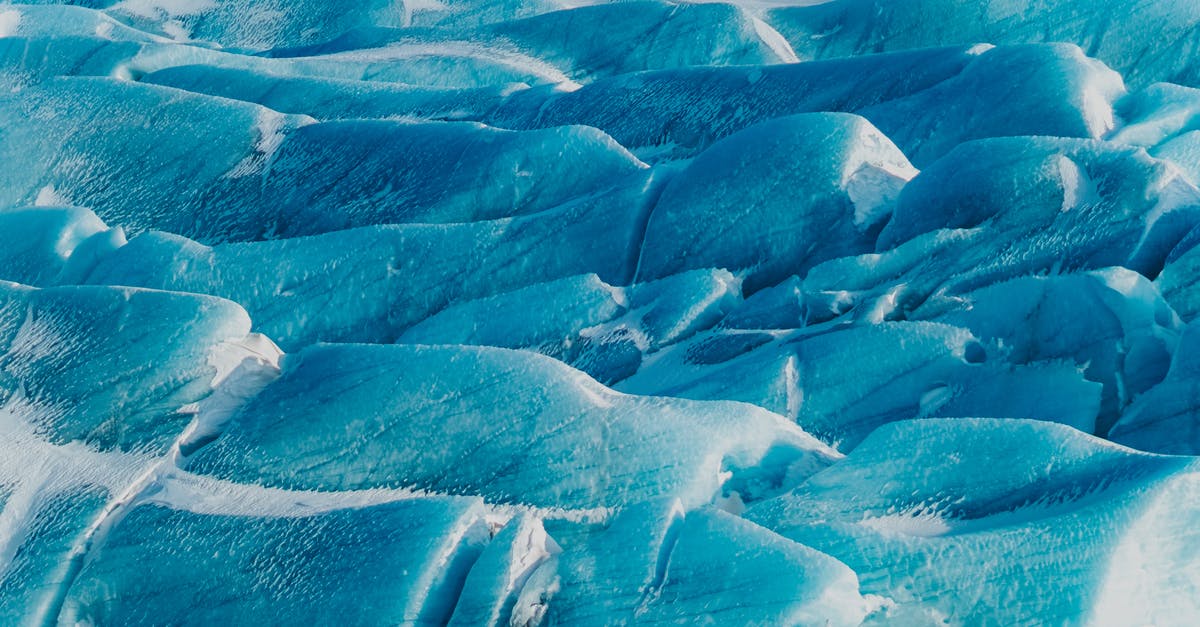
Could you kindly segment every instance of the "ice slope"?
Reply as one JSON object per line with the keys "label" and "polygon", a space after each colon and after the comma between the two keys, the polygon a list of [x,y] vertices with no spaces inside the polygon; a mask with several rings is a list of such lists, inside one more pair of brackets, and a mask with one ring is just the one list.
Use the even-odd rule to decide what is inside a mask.
{"label": "ice slope", "polygon": [[[859,595],[857,579],[842,563],[723,512],[705,511],[686,513],[677,502],[658,500],[624,511],[605,529],[591,533],[553,558],[563,590],[552,599],[546,619],[549,624],[588,624],[603,615],[605,621],[627,624],[674,624],[720,620],[738,624],[858,624],[872,606],[872,601]],[[604,594],[595,594],[594,585],[602,588]],[[545,576],[539,570],[532,577]]]}
{"label": "ice slope", "polygon": [[560,10],[610,4],[623,4],[625,0],[516,0],[509,2],[491,2],[487,0],[451,0],[443,2],[427,2],[419,0],[411,3],[411,19],[414,26],[442,25],[469,26],[503,23]]}
{"label": "ice slope", "polygon": [[203,296],[106,287],[73,287],[37,289],[3,281],[0,285],[0,346],[4,352],[0,367],[0,403],[6,411],[35,425],[42,436],[55,443],[79,440],[99,449],[156,449],[173,440],[191,418],[176,410],[206,396],[222,374],[220,364],[211,358],[221,344],[242,340],[249,331],[249,320],[244,311],[228,301]]}
{"label": "ice slope", "polygon": [[[233,300],[249,310],[258,330],[272,336],[286,348],[322,341],[392,341],[412,325],[454,303],[487,296],[546,281],[592,272],[611,283],[626,283],[632,276],[644,212],[642,187],[654,181],[644,178],[638,186],[531,216],[501,220],[441,225],[422,224],[369,227],[267,242],[229,243],[208,247],[168,233],[145,233],[109,255],[83,258],[72,274],[79,283],[130,285],[209,294]],[[563,243],[583,244],[565,252]]]}
{"label": "ice slope", "polygon": [[273,235],[282,237],[320,233],[376,224],[473,222],[533,214],[613,187],[645,166],[605,134],[593,128],[577,126],[525,132],[503,131],[472,123],[409,124],[386,121],[343,121],[309,125],[295,130],[280,142],[264,173],[262,193],[277,213]]}
{"label": "ice slope", "polygon": [[1200,310],[1196,285],[1196,270],[1197,256],[1200,252],[1196,247],[1200,233],[1194,229],[1171,251],[1162,270],[1156,278],[1155,283],[1163,296],[1183,319],[1190,322],[1195,320]]}
{"label": "ice slope", "polygon": [[962,296],[962,305],[936,316],[936,320],[965,327],[982,339],[995,343],[1013,363],[1028,363],[1068,361],[1084,369],[1087,379],[1104,384],[1104,399],[1097,431],[1103,435],[1130,402],[1161,381],[1166,375],[1183,326],[1170,307],[1146,278],[1123,268],[1110,268],[1079,274],[1022,277],[989,286]]}
{"label": "ice slope", "polygon": [[876,253],[833,260],[813,268],[804,279],[812,317],[824,320],[853,310],[853,316],[872,320],[923,316],[922,309],[937,311],[945,301],[990,284],[1025,275],[1124,266],[1153,278],[1197,220],[1200,194],[1174,165],[1149,157],[1142,149],[1112,143],[1054,138],[999,138],[966,143],[924,170],[898,195],[891,220],[880,234]]}
{"label": "ice slope", "polygon": [[1143,450],[1161,453],[1195,455],[1200,449],[1200,438],[1197,433],[1195,417],[1200,406],[1200,398],[1195,380],[1197,369],[1195,353],[1198,327],[1194,323],[1188,325],[1183,331],[1169,369],[1162,381],[1134,401],[1111,430],[1110,436],[1114,441]]}
{"label": "ice slope", "polygon": [[713,144],[665,186],[650,215],[638,265],[638,280],[649,280],[691,269],[716,267],[745,272],[747,291],[775,284],[792,273],[802,274],[819,262],[872,250],[877,232],[891,212],[891,206],[903,185],[917,173],[893,143],[863,118],[847,114],[810,114],[776,118],[750,127]]}
{"label": "ice slope", "polygon": [[26,77],[71,76],[111,76],[134,78],[159,70],[180,66],[207,64],[217,67],[265,72],[283,76],[405,84],[433,88],[481,88],[493,84],[518,83],[535,85],[554,84],[566,81],[566,76],[557,68],[504,47],[451,41],[404,43],[377,49],[308,57],[280,58],[249,56],[199,46],[169,44],[161,42],[113,41],[106,37],[87,36],[10,38],[0,41],[0,66],[21,73]]}
{"label": "ice slope", "polygon": [[[682,618],[702,619],[716,612],[745,622],[805,624],[815,619],[831,625],[856,625],[871,604],[858,594],[854,574],[838,561],[727,514],[700,512],[683,516],[682,509],[641,507],[623,514],[604,527],[584,529],[577,542],[561,550],[534,519],[523,515],[512,518],[491,538],[486,510],[473,498],[417,497],[372,506],[285,517],[243,517],[183,511],[154,505],[137,506],[111,533],[106,550],[84,568],[64,603],[63,621],[118,622],[124,624],[209,624],[213,621],[328,619],[351,624],[450,625],[532,624],[544,620],[556,624],[591,624],[600,616],[619,622],[676,624]],[[139,583],[147,578],[172,582],[172,586],[149,589]],[[713,586],[714,579],[737,587]],[[671,566],[662,572],[664,556]]]}
{"label": "ice slope", "polygon": [[[472,123],[427,125],[394,121],[348,121],[313,124],[309,118],[283,115],[258,106],[171,89],[98,78],[55,79],[5,95],[11,105],[4,108],[8,140],[0,150],[11,167],[5,169],[0,202],[7,204],[82,205],[131,233],[157,228],[207,241],[232,241],[313,234],[372,224],[466,222],[533,213],[613,187],[645,166],[607,136],[592,128],[570,127],[524,132],[501,131]],[[105,103],[105,115],[77,115],[99,101]],[[426,166],[439,175],[426,175]]]}
{"label": "ice slope", "polygon": [[785,536],[842,559],[859,574],[864,593],[886,593],[894,604],[878,617],[879,623],[1011,624],[1030,621],[1072,624],[1177,624],[1178,617],[1195,616],[1197,580],[1193,530],[1188,524],[1198,484],[1194,459],[1157,456],[1130,450],[1049,423],[987,420],[926,420],[897,423],[876,432],[844,461],[815,476],[788,495],[750,508],[746,517]]}
{"label": "ice slope", "polygon": [[[928,322],[905,322],[793,331],[715,331],[698,335],[649,358],[638,372],[615,385],[624,392],[675,396],[697,399],[728,399],[752,403],[793,419],[804,429],[839,450],[849,451],[874,429],[888,422],[926,416],[961,416],[1028,417],[1060,422],[1088,431],[1093,430],[1101,401],[1101,385],[1088,382],[1074,364],[1013,365],[998,355],[988,355],[988,349],[966,329]],[[1022,395],[1005,394],[1003,390],[1022,387]],[[855,377],[842,376],[847,368],[854,368]]]}
{"label": "ice slope", "polygon": [[[4,593],[0,610],[9,622],[160,624],[333,617],[354,623],[442,624],[452,618],[468,622],[472,608],[484,604],[494,616],[540,617],[561,586],[547,581],[561,566],[549,558],[563,550],[525,515],[488,508],[476,499],[416,495],[396,492],[292,492],[214,481],[175,469],[176,459],[198,471],[241,432],[243,419],[275,395],[270,370],[241,369],[239,358],[257,359],[243,339],[248,320],[232,303],[205,315],[224,322],[224,332],[164,313],[162,300],[217,301],[201,297],[113,288],[71,287],[40,292],[92,298],[109,293],[124,295],[138,309],[158,305],[156,324],[170,327],[176,339],[155,341],[143,318],[126,313],[119,322],[92,320],[79,332],[69,320],[47,320],[44,327],[62,334],[81,333],[132,359],[146,342],[196,351],[189,355],[144,357],[162,374],[181,381],[189,363],[207,363],[201,379],[218,393],[195,405],[199,428],[175,421],[173,429],[158,434],[123,412],[117,426],[137,427],[146,442],[117,447],[81,433],[48,436],[30,418],[55,415],[51,410],[6,402],[0,414],[5,450],[0,459]],[[852,572],[835,560],[727,516],[696,513],[682,532],[649,546],[647,574],[662,592],[653,599],[639,594],[621,610],[639,616],[650,610],[669,623],[674,616],[703,616],[715,607],[737,608],[747,621],[771,621],[780,617],[827,616],[837,624],[854,624],[867,609]],[[563,389],[559,400],[606,413],[610,405],[630,405],[597,434],[622,425],[671,439],[706,422],[727,433],[728,445],[714,443],[712,430],[693,436],[697,446],[714,452],[694,459],[695,447],[676,450],[676,465],[639,454],[607,462],[626,466],[630,492],[649,490],[643,483],[680,486],[679,496],[689,502],[706,503],[723,487],[749,499],[772,493],[837,457],[803,433],[765,412],[751,413],[730,404],[672,403],[623,397],[550,360],[513,354],[516,360],[490,357],[491,377],[514,375],[545,391],[575,377],[576,383]],[[361,366],[374,354],[393,357],[411,368],[415,355],[410,349],[362,346],[317,348],[287,360],[281,383],[294,381],[293,369],[320,360],[321,352],[345,355]],[[713,546],[749,561],[747,567],[727,570],[723,579],[756,589],[762,577],[792,582],[762,593],[764,602],[747,608],[707,576],[728,562]],[[617,554],[580,536],[560,568],[574,569]],[[81,384],[99,383],[113,368],[96,350],[80,354],[99,370],[53,368]],[[574,577],[560,612],[569,616],[566,598],[592,599],[615,579]],[[641,537],[616,519],[586,530],[619,545]],[[49,365],[55,356],[24,356],[10,349],[8,378]],[[664,580],[654,564],[668,551],[679,565]],[[569,518],[571,499],[552,491],[548,505]],[[458,354],[470,360],[476,350],[419,349],[435,358]],[[227,427],[218,421],[227,410],[257,396]],[[456,388],[462,359],[440,373]],[[622,488],[591,486],[585,492],[617,495]],[[383,363],[375,376],[387,377],[401,370]],[[395,396],[376,388],[377,401],[390,405]],[[227,432],[212,449],[204,443],[224,428]],[[186,404],[199,394],[172,397],[172,402]],[[670,454],[674,447],[655,447],[652,440],[642,446]],[[362,406],[330,387],[357,412]],[[41,320],[30,310],[23,329]],[[736,429],[749,420],[767,429]],[[496,400],[485,392],[476,402]]]}
{"label": "ice slope", "polygon": [[454,609],[455,592],[489,536],[482,506],[475,500],[443,497],[410,499],[363,508],[339,510],[301,517],[251,517],[193,513],[152,505],[136,507],[112,530],[99,557],[84,566],[64,603],[60,622],[140,625],[159,624],[270,623],[312,621],[350,624],[443,625]]}
{"label": "ice slope", "polygon": [[308,115],[320,120],[368,118],[379,119],[399,116],[415,120],[443,119],[452,120],[487,115],[502,102],[507,94],[523,85],[499,85],[467,89],[435,88],[383,82],[301,76],[283,76],[270,72],[268,68],[241,69],[201,64],[170,66],[141,76],[139,82],[177,88],[188,91],[259,104],[280,112]]}
{"label": "ice slope", "polygon": [[134,232],[156,227],[199,236],[223,239],[248,238],[264,227],[255,206],[262,206],[260,174],[286,132],[310,120],[281,115],[256,106],[104,78],[65,78],[9,90],[0,98],[6,139],[0,149],[7,166],[0,175],[0,202],[6,205],[83,205],[94,209],[99,216]]}
{"label": "ice slope", "polygon": [[3,10],[5,28],[0,33],[4,38],[22,40],[64,38],[93,38],[101,40],[128,42],[153,42],[168,41],[168,38],[137,29],[102,11],[88,6],[86,2],[74,5],[6,3]]}
{"label": "ice slope", "polygon": [[655,1],[639,1],[579,7],[471,29],[456,28],[422,29],[371,28],[354,30],[329,42],[307,47],[271,51],[273,56],[307,56],[374,49],[409,43],[433,43],[458,40],[493,42],[556,66],[570,79],[580,81],[637,71],[712,65],[757,65],[793,62],[797,60],[788,45],[775,33],[744,10],[728,4],[679,4]]}
{"label": "ice slope", "polygon": [[31,288],[7,282],[0,284],[0,510],[0,620],[8,624],[37,624],[55,621],[59,599],[100,526],[186,438],[194,411],[188,407],[209,395],[235,373],[245,373],[259,359],[247,348],[248,316],[234,304],[203,296],[106,287]]}
{"label": "ice slope", "polygon": [[[749,500],[829,463],[837,455],[777,416],[733,403],[708,403],[626,396],[611,392],[583,374],[546,357],[499,349],[456,347],[322,345],[286,357],[283,375],[235,416],[222,437],[196,454],[188,469],[227,480],[303,490],[356,490],[386,487],[483,496],[492,502],[586,509],[618,507],[666,494],[679,499],[690,509],[711,501],[729,479]],[[511,398],[529,398],[530,404],[511,404]]]}
{"label": "ice slope", "polygon": [[396,340],[403,343],[480,345],[535,350],[575,366],[601,381],[609,384],[627,377],[639,368],[645,355],[685,339],[712,326],[739,304],[741,282],[727,271],[698,270],[624,288],[605,283],[595,274],[579,275],[453,305],[409,328]]}
{"label": "ice slope", "polygon": [[[769,27],[744,10],[726,4],[677,4],[643,1],[551,12],[521,20],[471,28],[395,28],[395,21],[355,22],[352,14],[327,37],[280,37],[267,29],[245,24],[214,41],[233,47],[271,48],[258,57],[228,54],[200,41],[188,46],[172,45],[180,36],[147,19],[131,18],[117,11],[101,12],[78,7],[16,5],[9,10],[15,23],[4,55],[6,62],[53,72],[76,74],[124,70],[134,75],[188,62],[317,78],[385,81],[448,86],[486,85],[506,81],[539,83],[574,80],[581,81],[635,71],[695,66],[789,63],[797,60],[787,43]],[[260,6],[237,9],[244,12],[271,11]],[[53,61],[33,51],[53,50]],[[113,16],[141,29],[131,28]]]}
{"label": "ice slope", "polygon": [[[393,0],[369,0],[365,2],[289,2],[284,0],[252,1],[246,0],[193,1],[149,0],[87,0],[76,4],[89,8],[102,10],[114,19],[161,36],[183,41],[195,40],[213,43],[225,47],[253,50],[323,41],[353,27],[371,25],[404,25],[407,21],[405,2]],[[54,10],[59,8],[55,2],[32,0],[31,5],[50,5]]]}
{"label": "ice slope", "polygon": [[1160,79],[1191,85],[1197,78],[1195,49],[1200,10],[1191,2],[1171,0],[1165,2],[1066,0],[1046,3],[1033,0],[986,0],[969,4],[950,0],[835,0],[766,9],[762,16],[788,40],[801,58],[830,58],[943,45],[988,42],[998,44],[1067,41],[1081,46],[1087,53],[1123,73],[1132,83],[1141,84]]}
{"label": "ice slope", "polygon": [[78,253],[77,263],[92,254],[101,254],[125,242],[123,232],[117,229],[109,229],[92,211],[76,207],[29,207],[0,211],[0,279],[35,286],[53,285],[61,280],[71,281],[63,275],[70,259]]}
{"label": "ice slope", "polygon": [[688,68],[631,74],[598,81],[568,92],[546,87],[517,92],[484,121],[507,128],[529,128],[581,123],[601,128],[626,147],[673,157],[693,156],[717,140],[753,124],[789,114],[820,111],[859,113],[882,131],[918,166],[928,163],[964,141],[985,137],[1028,135],[1098,137],[1113,128],[1112,101],[1125,93],[1121,77],[1072,46],[1058,45],[948,47],[789,65],[725,68]]}

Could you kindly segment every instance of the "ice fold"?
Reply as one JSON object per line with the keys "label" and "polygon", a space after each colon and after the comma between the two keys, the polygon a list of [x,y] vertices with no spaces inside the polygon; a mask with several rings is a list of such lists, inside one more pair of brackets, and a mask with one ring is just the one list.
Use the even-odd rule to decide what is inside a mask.
{"label": "ice fold", "polygon": [[[545,356],[502,349],[459,347],[324,345],[309,348],[284,360],[284,375],[241,409],[220,439],[197,453],[189,465],[192,471],[238,482],[255,482],[288,489],[353,490],[381,487],[409,487],[439,492],[485,496],[490,501],[576,509],[620,507],[660,494],[673,495],[692,508],[718,497],[729,472],[755,486],[759,497],[830,462],[837,455],[782,418],[746,405],[628,396],[611,391],[584,374]],[[535,399],[527,405],[509,402],[516,397]]]}
{"label": "ice fold", "polygon": [[[895,621],[908,623],[1049,620],[1119,624],[1124,620],[1159,617],[1167,597],[1177,611],[1196,612],[1194,601],[1173,596],[1198,587],[1190,550],[1180,548],[1193,542],[1194,532],[1175,523],[1191,511],[1185,496],[1196,490],[1196,465],[1191,459],[1142,454],[1048,422],[982,420],[926,420],[895,423],[877,431],[843,462],[815,476],[792,493],[750,508],[747,517],[782,535],[842,559],[858,573],[864,593],[886,593],[895,605],[878,617],[879,625]],[[1173,582],[1159,592],[1138,582],[1165,581]],[[1152,562],[1135,556],[1139,553],[1162,558]],[[1055,582],[1056,593],[1044,594],[1049,581]]]}
{"label": "ice fold", "polygon": [[[917,172],[895,146],[864,118],[846,114],[811,114],[776,118],[740,131],[712,145],[667,184],[652,211],[641,250],[638,269],[639,280],[659,278],[685,270],[710,267],[746,272],[746,289],[752,291],[777,282],[791,273],[802,273],[820,261],[871,250],[879,224],[888,217],[895,194]],[[878,197],[869,197],[859,189],[864,179]]]}
{"label": "ice fold", "polygon": [[475,500],[430,497],[297,517],[252,517],[200,514],[154,505],[136,507],[110,532],[101,551],[85,566],[66,597],[59,623],[95,623],[204,625],[216,622],[310,620],[407,625],[444,625],[454,609],[462,583],[489,537],[481,505]]}
{"label": "ice fold", "polygon": [[1023,135],[1052,135],[1072,137],[1098,137],[1112,128],[1112,102],[1125,94],[1119,75],[1083,55],[1076,46],[1048,45],[1000,46],[980,52],[972,47],[937,48],[786,65],[724,68],[689,68],[636,73],[600,80],[568,92],[539,88],[515,93],[484,121],[507,128],[530,128],[582,123],[600,128],[636,153],[668,158],[691,157],[718,140],[750,125],[786,115],[810,112],[844,112],[861,114],[891,139],[920,168],[964,141],[988,137]]}

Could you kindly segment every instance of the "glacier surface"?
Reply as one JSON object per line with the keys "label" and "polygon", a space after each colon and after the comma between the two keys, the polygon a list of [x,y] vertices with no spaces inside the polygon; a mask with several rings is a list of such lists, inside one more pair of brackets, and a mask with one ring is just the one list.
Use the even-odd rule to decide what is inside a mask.
{"label": "glacier surface", "polygon": [[1186,0],[722,0],[33,0],[0,4],[0,437],[0,624],[9,625],[791,625],[1197,625],[1200,615],[1200,7]]}

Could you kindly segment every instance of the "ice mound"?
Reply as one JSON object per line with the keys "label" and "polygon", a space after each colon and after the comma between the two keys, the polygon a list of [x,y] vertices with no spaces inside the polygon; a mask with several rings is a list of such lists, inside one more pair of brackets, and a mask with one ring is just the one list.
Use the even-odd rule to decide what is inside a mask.
{"label": "ice mound", "polygon": [[720,68],[689,68],[632,74],[596,81],[571,92],[541,88],[516,92],[484,121],[503,127],[528,128],[581,123],[601,128],[631,150],[676,157],[692,156],[717,140],[753,124],[791,114],[824,110],[860,114],[884,132],[920,167],[962,142],[977,138],[1020,135],[1097,137],[1113,129],[1112,101],[1125,94],[1121,77],[1073,47],[1061,45],[993,46],[950,47],[807,63],[752,67]]}
{"label": "ice mound", "polygon": [[[300,238],[206,246],[179,236],[160,232],[144,233],[110,254],[85,258],[78,266],[76,282],[125,285],[210,294],[236,301],[250,312],[258,330],[278,340],[283,347],[301,346],[318,341],[393,341],[409,327],[453,303],[488,296],[541,282],[592,272],[615,284],[629,281],[636,261],[636,245],[646,209],[642,199],[653,180],[641,177],[633,185],[535,215],[500,220],[442,225],[419,224],[365,227]],[[586,243],[567,252],[561,245],[566,242]]]}
{"label": "ice mound", "polygon": [[322,624],[477,625],[1190,625],[1200,622],[1196,511],[1200,488],[1200,84],[1194,43],[1200,10],[1183,1],[861,0],[372,0],[357,3],[286,0],[41,0],[0,6],[0,611],[0,625]]}
{"label": "ice mound", "polygon": [[[363,508],[338,510],[306,516],[236,516],[188,512],[155,505],[136,506],[108,534],[103,552],[83,568],[62,606],[62,619],[74,622],[145,624],[166,622],[185,624],[250,621],[268,623],[292,619],[418,625],[443,625],[454,609],[455,592],[489,537],[482,504],[473,500],[442,497],[410,499]],[[146,580],[158,582],[154,587],[144,586]]]}
{"label": "ice mound", "polygon": [[[60,78],[25,87],[0,95],[7,140],[0,149],[6,163],[0,200],[7,205],[87,206],[105,219],[134,233],[154,227],[208,238],[241,239],[260,232],[262,192],[259,176],[287,131],[312,120],[284,115],[257,106],[106,78]],[[207,202],[221,205],[219,213],[201,210]]]}
{"label": "ice mound", "polygon": [[[14,138],[29,137],[18,153],[13,143],[4,201],[10,204],[84,204],[132,233],[155,228],[214,242],[312,234],[358,226],[407,222],[469,222],[532,213],[609,188],[645,166],[600,131],[582,126],[523,132],[497,130],[470,123],[425,125],[392,121],[349,121],[312,124],[310,119],[283,115],[261,107],[168,89],[104,79],[61,79],[22,89],[10,97],[21,102],[8,127]],[[115,103],[109,118],[96,122],[76,118],[71,111],[92,99],[110,99]],[[149,164],[130,159],[150,152],[155,168],[149,176],[137,170]],[[206,216],[197,205],[219,202],[224,212]],[[197,169],[186,156],[199,150],[207,156]],[[184,183],[195,191],[182,197],[173,191]],[[222,126],[205,126],[202,119],[221,119]],[[426,166],[443,175],[435,179],[423,174]],[[492,158],[477,159],[480,152],[492,153]]]}
{"label": "ice mound", "polygon": [[606,529],[586,535],[583,541],[553,558],[563,590],[552,601],[546,621],[562,624],[587,624],[602,614],[607,620],[643,624],[667,624],[710,620],[717,615],[739,624],[807,624],[858,625],[873,603],[859,595],[857,578],[843,564],[807,547],[789,541],[763,528],[720,511],[684,512],[676,502],[653,501],[620,514]]}
{"label": "ice mound", "polygon": [[1190,40],[1200,20],[1200,9],[1191,4],[1176,2],[1145,4],[1129,0],[1094,2],[1090,0],[1063,0],[1047,3],[1030,0],[987,0],[977,3],[963,3],[952,0],[920,0],[901,2],[878,0],[835,0],[769,9],[763,17],[793,45],[801,58],[829,58],[942,45],[987,42],[998,44],[1067,41],[1079,45],[1091,55],[1120,71],[1135,84],[1160,79],[1192,85],[1198,76]]}
{"label": "ice mound", "polygon": [[811,114],[778,118],[747,128],[712,145],[665,186],[650,216],[639,260],[638,277],[642,280],[664,277],[684,270],[708,267],[747,270],[746,289],[753,291],[778,282],[791,273],[804,273],[816,263],[873,249],[876,232],[889,215],[897,193],[916,172],[896,146],[866,120],[847,114]]}
{"label": "ice mound", "polygon": [[249,333],[249,320],[244,311],[233,303],[205,296],[108,287],[69,287],[37,289],[0,281],[0,349],[4,350],[0,378],[0,402],[5,410],[33,424],[41,435],[52,442],[82,441],[98,449],[158,447],[173,440],[190,419],[176,410],[209,395],[215,382],[226,375],[216,353],[222,344],[240,341]]}
{"label": "ice mound", "polygon": [[[209,42],[225,47],[255,50],[321,41],[353,27],[369,25],[404,25],[407,21],[406,2],[389,0],[369,0],[365,2],[291,2],[284,0],[269,0],[265,2],[252,2],[248,0],[190,1],[150,0],[89,0],[78,4],[88,8],[101,10],[113,19],[150,33],[175,40]],[[58,10],[56,3],[34,0],[31,5],[49,5]]]}
{"label": "ice mound", "polygon": [[140,78],[140,82],[259,104],[279,112],[308,115],[320,120],[351,119],[383,119],[401,116],[412,120],[455,119],[485,116],[498,106],[510,92],[525,87],[519,83],[469,88],[432,88],[406,84],[319,77],[279,75],[264,68],[243,68],[184,63],[150,72]]}
{"label": "ice mound", "polygon": [[[667,493],[691,508],[707,502],[722,490],[724,473],[745,490],[766,490],[818,468],[837,455],[774,414],[733,403],[707,403],[625,396],[611,392],[577,371],[546,357],[498,349],[453,347],[323,345],[286,357],[283,374],[235,416],[220,439],[196,454],[188,469],[224,479],[301,490],[356,490],[387,487],[484,496],[492,502],[586,509],[617,507]],[[767,456],[777,476],[758,468]],[[537,399],[532,404],[512,404],[511,398]],[[303,424],[293,421],[295,415],[307,416]]]}
{"label": "ice mound", "polygon": [[739,7],[719,3],[679,4],[657,1],[632,1],[581,7],[548,12],[526,18],[467,28],[461,26],[432,29],[366,28],[353,30],[331,41],[307,47],[273,51],[276,56],[295,57],[372,50],[408,44],[433,44],[455,41],[489,42],[507,49],[514,49],[559,69],[570,79],[581,81],[637,71],[713,65],[757,65],[797,61],[787,43],[770,28]]}
{"label": "ice mound", "polygon": [[[787,537],[839,557],[859,573],[864,593],[887,592],[894,603],[878,620],[922,624],[945,620],[960,622],[1078,621],[1102,624],[1175,619],[1160,614],[1167,606],[1188,616],[1196,613],[1194,553],[1185,547],[1195,540],[1185,526],[1198,484],[1194,460],[1137,453],[1049,423],[987,420],[906,421],[878,430],[845,460],[815,476],[788,495],[749,509],[747,517]],[[1044,594],[1051,582],[1056,594]]]}
{"label": "ice mound", "polygon": [[637,172],[644,165],[600,131],[590,127],[566,127],[524,132],[504,131],[470,123],[411,124],[384,121],[345,121],[309,125],[295,130],[281,141],[264,174],[263,191],[277,215],[273,235],[282,237],[313,234],[375,224],[472,222],[532,214],[614,187],[619,180]]}

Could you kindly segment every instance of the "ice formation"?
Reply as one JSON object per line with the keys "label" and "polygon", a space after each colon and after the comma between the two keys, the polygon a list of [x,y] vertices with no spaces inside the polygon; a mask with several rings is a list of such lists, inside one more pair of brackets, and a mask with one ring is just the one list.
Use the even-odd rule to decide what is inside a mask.
{"label": "ice formation", "polygon": [[366,0],[53,0],[0,6],[0,463],[0,625],[350,624],[355,625],[1194,625],[1200,618],[1200,203],[1200,9],[1192,1],[1076,0]]}

